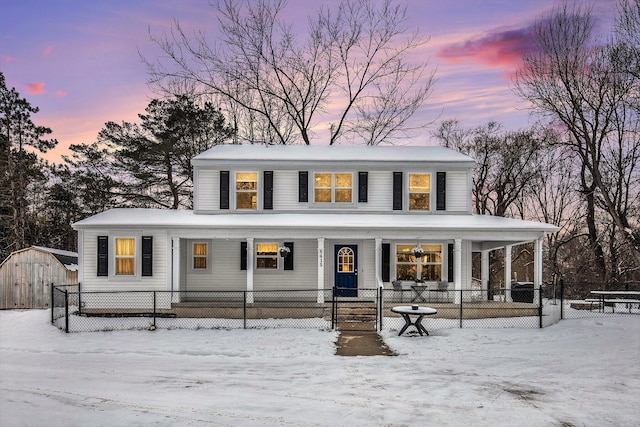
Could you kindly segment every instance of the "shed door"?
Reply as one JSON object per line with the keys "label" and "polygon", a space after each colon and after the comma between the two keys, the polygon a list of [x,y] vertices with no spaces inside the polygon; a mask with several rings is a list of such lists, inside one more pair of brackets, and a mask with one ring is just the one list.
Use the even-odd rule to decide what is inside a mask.
{"label": "shed door", "polygon": [[357,296],[357,245],[335,245],[335,285],[336,295],[340,296],[353,297]]}

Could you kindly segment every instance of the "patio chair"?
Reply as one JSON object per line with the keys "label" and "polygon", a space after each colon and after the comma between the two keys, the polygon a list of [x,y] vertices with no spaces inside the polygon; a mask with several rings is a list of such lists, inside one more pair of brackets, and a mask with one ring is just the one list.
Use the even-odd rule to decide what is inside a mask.
{"label": "patio chair", "polygon": [[445,302],[443,301],[448,301],[448,282],[444,281],[439,281],[437,284],[437,288],[432,290],[432,291],[440,293],[439,294],[439,300]]}
{"label": "patio chair", "polygon": [[401,282],[397,280],[396,280],[392,282],[394,293],[393,301],[397,301],[397,300],[396,296],[399,291],[400,294],[400,302],[403,302],[403,297],[404,289]]}

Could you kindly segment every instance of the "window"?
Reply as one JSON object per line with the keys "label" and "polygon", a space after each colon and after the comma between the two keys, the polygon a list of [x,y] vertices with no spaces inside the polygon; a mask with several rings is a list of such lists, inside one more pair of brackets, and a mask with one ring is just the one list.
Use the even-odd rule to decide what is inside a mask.
{"label": "window", "polygon": [[257,209],[257,186],[258,176],[257,172],[236,172],[236,209]]}
{"label": "window", "polygon": [[353,175],[350,173],[314,173],[314,201],[317,203],[352,203],[353,181]]}
{"label": "window", "polygon": [[430,182],[431,174],[409,174],[409,210],[430,210]]}
{"label": "window", "polygon": [[338,271],[348,273],[354,272],[354,251],[350,248],[344,247],[339,250],[338,255]]}
{"label": "window", "polygon": [[135,238],[131,237],[121,238],[115,238],[115,274],[123,276],[131,276],[135,275]]}
{"label": "window", "polygon": [[442,277],[442,245],[420,245],[425,255],[420,260],[414,255],[413,250],[417,245],[400,244],[396,246],[396,276],[398,280],[416,280],[416,278],[426,281],[440,281]]}
{"label": "window", "polygon": [[208,247],[207,243],[193,243],[193,270],[203,270],[207,269],[208,263],[207,264],[208,251]]}
{"label": "window", "polygon": [[256,243],[256,269],[278,269],[278,243]]}

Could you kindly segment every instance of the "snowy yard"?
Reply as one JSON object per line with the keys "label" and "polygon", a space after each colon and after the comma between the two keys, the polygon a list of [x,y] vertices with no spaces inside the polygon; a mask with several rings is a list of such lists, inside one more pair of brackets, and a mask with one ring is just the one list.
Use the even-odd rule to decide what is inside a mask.
{"label": "snowy yard", "polygon": [[334,356],[336,332],[290,329],[244,330],[169,330],[102,332],[65,334],[49,324],[50,311],[0,311],[0,426],[117,426],[140,425],[169,426],[330,426],[353,425],[395,426],[441,425],[488,426],[640,426],[640,316],[633,314],[619,317],[566,320],[544,329],[448,329],[432,332],[431,337],[395,336],[396,331],[383,331],[384,339],[400,356],[346,357]]}

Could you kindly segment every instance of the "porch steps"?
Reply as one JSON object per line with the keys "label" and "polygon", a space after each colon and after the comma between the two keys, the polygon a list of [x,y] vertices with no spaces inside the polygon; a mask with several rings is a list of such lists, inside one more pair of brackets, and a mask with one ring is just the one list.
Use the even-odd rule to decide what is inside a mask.
{"label": "porch steps", "polygon": [[377,313],[375,302],[370,302],[360,302],[338,303],[336,311],[336,329],[344,331],[376,331]]}

